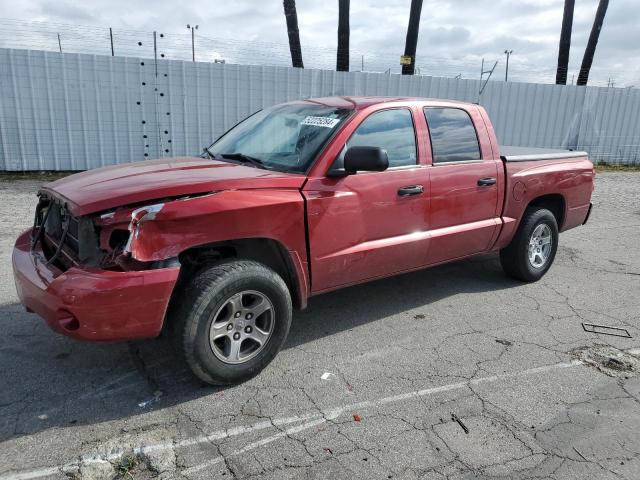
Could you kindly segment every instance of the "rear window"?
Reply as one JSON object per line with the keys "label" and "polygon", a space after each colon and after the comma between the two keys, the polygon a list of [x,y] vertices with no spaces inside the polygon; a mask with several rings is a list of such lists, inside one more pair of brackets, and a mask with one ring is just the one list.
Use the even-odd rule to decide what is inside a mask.
{"label": "rear window", "polygon": [[430,134],[434,164],[450,162],[479,160],[481,157],[477,135],[471,119],[466,111],[456,108],[430,108],[424,110]]}

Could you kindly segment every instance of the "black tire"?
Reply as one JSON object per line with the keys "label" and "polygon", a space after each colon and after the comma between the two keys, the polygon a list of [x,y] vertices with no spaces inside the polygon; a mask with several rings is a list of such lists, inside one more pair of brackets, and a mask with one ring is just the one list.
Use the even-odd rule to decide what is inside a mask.
{"label": "black tire", "polygon": [[[290,293],[285,283],[277,273],[259,262],[240,260],[234,260],[217,264],[200,270],[192,280],[184,284],[183,291],[176,298],[176,305],[171,309],[170,318],[173,339],[178,351],[197,377],[210,384],[221,385],[240,383],[256,375],[271,362],[283,345],[289,332],[292,316],[292,305]],[[273,308],[271,334],[261,350],[245,362],[237,364],[226,363],[215,355],[209,339],[210,328],[216,314],[235,294],[249,290],[257,292],[269,299]]]}
{"label": "black tire", "polygon": [[[526,210],[516,233],[509,245],[500,251],[500,259],[502,267],[506,274],[516,279],[527,282],[533,282],[539,280],[546,273],[553,263],[557,250],[559,237],[556,219],[552,212],[546,209],[537,207],[531,207]],[[544,264],[540,266],[534,266],[529,258],[529,243],[533,233],[540,224],[545,224],[550,228],[552,242],[550,251]]]}

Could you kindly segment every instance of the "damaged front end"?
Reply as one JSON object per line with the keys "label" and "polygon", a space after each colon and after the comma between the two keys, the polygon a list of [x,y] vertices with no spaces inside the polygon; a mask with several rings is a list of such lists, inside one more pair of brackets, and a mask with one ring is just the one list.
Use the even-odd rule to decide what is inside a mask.
{"label": "damaged front end", "polygon": [[186,197],[164,199],[148,205],[122,206],[109,211],[77,216],[65,202],[53,194],[40,192],[33,228],[22,234],[16,241],[12,258],[17,293],[26,309],[41,316],[53,330],[77,339],[96,341],[116,341],[155,337],[160,333],[171,296],[180,272],[180,264],[176,256],[161,251],[150,257],[160,234],[140,232],[143,226],[151,224],[168,203],[173,205]]}
{"label": "damaged front end", "polygon": [[[165,205],[165,201],[151,205],[128,207],[120,207],[116,209],[102,214],[94,218],[94,222],[98,235],[98,243],[103,256],[99,266],[104,269],[128,271],[179,266],[178,259],[174,257],[160,260],[142,260],[138,253],[138,248],[142,223],[154,220],[156,215]],[[177,199],[170,199],[166,201],[172,201]]]}
{"label": "damaged front end", "polygon": [[66,205],[56,199],[40,194],[35,214],[34,224],[31,233],[31,250],[41,248],[47,264],[53,264],[63,271],[73,266],[81,265],[96,266],[100,264],[102,255],[99,248],[98,237],[93,220],[87,217],[76,217],[72,215]]}
{"label": "damaged front end", "polygon": [[40,193],[31,235],[31,250],[41,250],[47,264],[51,264],[63,272],[73,267],[92,267],[112,271],[133,271],[180,266],[177,257],[149,259],[149,252],[140,248],[140,237],[143,224],[154,220],[168,203],[212,194],[209,192],[201,195],[168,198],[149,205],[122,206],[106,212],[76,217],[64,202],[50,195]]}

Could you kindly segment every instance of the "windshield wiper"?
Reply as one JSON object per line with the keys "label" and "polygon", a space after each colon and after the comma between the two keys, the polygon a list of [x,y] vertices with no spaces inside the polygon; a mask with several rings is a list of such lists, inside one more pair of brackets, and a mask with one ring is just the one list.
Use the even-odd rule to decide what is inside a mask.
{"label": "windshield wiper", "polygon": [[262,160],[251,156],[240,153],[223,153],[218,155],[219,157],[233,160],[237,160],[242,162],[251,164],[259,168],[268,169]]}

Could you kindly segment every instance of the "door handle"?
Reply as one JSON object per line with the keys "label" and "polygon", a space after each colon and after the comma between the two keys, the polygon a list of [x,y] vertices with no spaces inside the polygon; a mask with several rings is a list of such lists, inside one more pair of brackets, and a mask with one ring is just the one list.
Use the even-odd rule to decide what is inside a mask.
{"label": "door handle", "polygon": [[407,186],[403,187],[398,190],[398,195],[402,197],[422,194],[424,191],[424,187],[421,185],[410,185],[412,186]]}
{"label": "door handle", "polygon": [[488,178],[482,178],[477,181],[477,185],[480,186],[488,186],[495,185],[496,183],[496,178],[490,177],[486,177]]}

